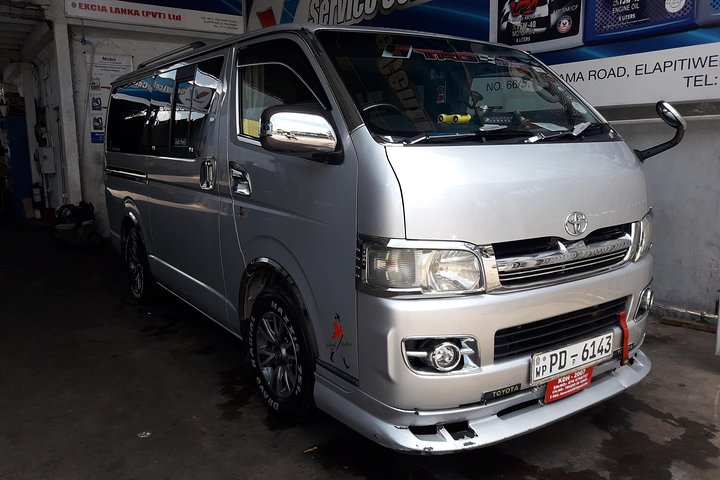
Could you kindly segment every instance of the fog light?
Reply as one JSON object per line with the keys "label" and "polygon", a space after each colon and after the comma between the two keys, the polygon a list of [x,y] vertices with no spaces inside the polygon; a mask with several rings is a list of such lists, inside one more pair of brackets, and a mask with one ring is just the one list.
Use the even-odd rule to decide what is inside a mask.
{"label": "fog light", "polygon": [[459,336],[455,337],[412,337],[403,339],[402,348],[407,366],[415,373],[426,375],[442,375],[462,373],[468,373],[479,369],[479,353],[476,339],[470,336]]}
{"label": "fog light", "polygon": [[452,370],[457,366],[461,358],[460,349],[454,344],[447,341],[436,346],[431,353],[431,362],[434,368],[440,371],[445,372]]}
{"label": "fog light", "polygon": [[636,315],[636,319],[641,317],[648,313],[652,306],[654,298],[653,290],[649,287],[644,289],[640,295],[638,307]]}

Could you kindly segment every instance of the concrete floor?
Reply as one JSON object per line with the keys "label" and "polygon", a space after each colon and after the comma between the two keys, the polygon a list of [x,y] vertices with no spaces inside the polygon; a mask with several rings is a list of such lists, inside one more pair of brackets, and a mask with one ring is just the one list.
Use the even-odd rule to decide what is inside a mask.
{"label": "concrete floor", "polygon": [[51,238],[47,229],[0,221],[0,479],[264,479],[279,478],[462,479],[497,478],[530,480],[549,479],[674,479],[717,480],[720,476],[720,357],[713,356],[715,337],[711,334],[653,323],[644,348],[655,364],[648,379],[627,393],[548,428],[496,446],[462,454],[439,457],[406,456],[379,447],[320,412],[302,426],[289,426],[268,416],[257,396],[237,340],[166,294],[150,308],[137,307],[126,294],[124,270],[119,256],[107,245],[91,248],[69,248]]}

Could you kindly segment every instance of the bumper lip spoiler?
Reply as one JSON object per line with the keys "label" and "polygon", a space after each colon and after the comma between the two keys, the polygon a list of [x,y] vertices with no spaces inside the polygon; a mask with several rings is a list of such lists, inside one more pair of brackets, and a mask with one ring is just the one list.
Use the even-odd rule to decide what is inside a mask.
{"label": "bumper lip spoiler", "polygon": [[[456,439],[442,426],[431,440],[414,435],[409,428],[423,412],[400,410],[379,403],[359,390],[354,392],[339,389],[322,377],[316,376],[315,399],[319,408],[375,442],[394,450],[419,454],[448,454],[492,445],[531,432],[591,407],[623,392],[643,379],[651,371],[651,361],[642,351],[638,350],[631,356],[632,361],[624,366],[620,366],[597,379],[586,389],[559,401],[546,405],[539,403],[501,417],[494,414],[489,415],[481,409],[471,413],[466,411],[469,428],[476,436]],[[448,416],[446,423],[440,419],[439,424],[457,422],[457,413],[451,410],[444,413]],[[396,425],[403,417],[408,420],[407,425]],[[362,401],[362,407],[353,400]]]}

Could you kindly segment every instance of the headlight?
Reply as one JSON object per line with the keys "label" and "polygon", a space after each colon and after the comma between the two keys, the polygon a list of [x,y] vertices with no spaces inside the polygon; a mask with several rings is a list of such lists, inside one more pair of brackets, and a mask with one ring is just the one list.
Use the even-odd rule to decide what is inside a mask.
{"label": "headlight", "polygon": [[432,294],[443,293],[467,293],[481,290],[483,286],[481,264],[479,258],[470,250],[410,248],[399,248],[370,244],[366,244],[363,281],[367,285],[395,292]]}
{"label": "headlight", "polygon": [[652,248],[652,219],[653,215],[652,210],[637,224],[637,237],[635,253],[633,257],[633,261],[638,261]]}

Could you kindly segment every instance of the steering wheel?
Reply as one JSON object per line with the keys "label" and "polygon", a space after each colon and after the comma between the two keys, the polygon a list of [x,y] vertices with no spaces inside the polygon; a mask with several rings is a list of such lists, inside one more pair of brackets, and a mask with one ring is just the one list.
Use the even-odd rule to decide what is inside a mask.
{"label": "steering wheel", "polygon": [[361,107],[363,112],[367,112],[374,109],[382,109],[391,110],[403,116],[403,111],[395,105],[390,103],[385,103],[379,102],[377,103],[371,103]]}

